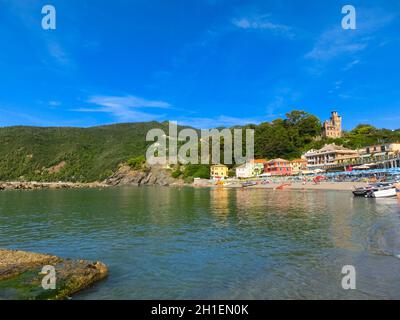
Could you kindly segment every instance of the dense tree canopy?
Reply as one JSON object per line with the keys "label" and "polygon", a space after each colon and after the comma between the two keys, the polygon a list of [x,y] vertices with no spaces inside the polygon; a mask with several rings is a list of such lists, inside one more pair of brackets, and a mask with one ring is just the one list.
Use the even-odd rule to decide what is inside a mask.
{"label": "dense tree canopy", "polygon": [[255,144],[255,153],[258,158],[271,158],[282,157],[292,159],[300,156],[305,146],[311,143],[316,137],[320,135],[322,126],[320,120],[316,117],[303,111],[296,110],[286,114],[286,119],[278,119],[268,123],[263,123],[256,127]]}
{"label": "dense tree canopy", "polygon": [[[20,179],[50,181],[90,181],[101,180],[111,175],[118,167],[120,163],[128,163],[134,168],[139,168],[143,162],[145,153],[150,143],[145,141],[146,133],[152,128],[160,128],[168,133],[168,123],[147,122],[141,123],[121,124],[88,128],[50,128],[28,127],[12,127],[0,128],[0,180],[13,180]],[[321,138],[322,125],[318,118],[304,111],[295,110],[289,113],[282,119],[244,127],[255,129],[255,157],[268,159],[280,157],[290,160],[299,157],[307,150],[320,148],[327,143],[334,143],[355,149],[370,145],[387,142],[400,142],[400,130],[379,129],[367,124],[361,124],[338,139],[329,139]],[[175,175],[185,177],[209,177],[209,166],[188,166],[183,170],[174,172]],[[223,151],[223,140],[220,149]]]}

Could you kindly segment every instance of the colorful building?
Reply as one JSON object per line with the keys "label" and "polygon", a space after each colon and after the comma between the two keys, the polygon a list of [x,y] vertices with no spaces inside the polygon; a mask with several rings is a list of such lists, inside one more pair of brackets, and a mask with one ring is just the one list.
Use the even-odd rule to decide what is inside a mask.
{"label": "colorful building", "polygon": [[264,173],[264,170],[265,164],[268,162],[264,159],[253,159],[255,160],[251,160],[250,163],[252,166],[252,172],[253,176],[257,176]]}
{"label": "colorful building", "polygon": [[273,175],[278,175],[282,176],[287,175],[291,175],[292,173],[292,167],[290,161],[284,159],[278,158],[279,159],[274,159],[267,162],[264,167],[264,172]]}
{"label": "colorful building", "polygon": [[254,159],[236,168],[236,177],[242,179],[252,178],[264,173],[264,167],[267,162],[265,159]]}
{"label": "colorful building", "polygon": [[245,179],[250,178],[254,176],[253,171],[254,165],[248,162],[236,168],[236,177],[240,179]]}
{"label": "colorful building", "polygon": [[299,174],[303,171],[306,171],[307,169],[307,160],[305,159],[296,159],[292,161],[291,162],[292,170],[292,174],[297,175],[295,174]]}
{"label": "colorful building", "polygon": [[210,172],[212,178],[217,180],[222,179],[224,179],[228,177],[229,168],[225,165],[219,164],[220,165],[215,165],[211,166]]}

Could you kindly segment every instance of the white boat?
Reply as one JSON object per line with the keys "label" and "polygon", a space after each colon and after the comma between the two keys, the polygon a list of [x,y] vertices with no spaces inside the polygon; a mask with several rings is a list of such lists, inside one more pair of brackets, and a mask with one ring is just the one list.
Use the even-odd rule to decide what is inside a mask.
{"label": "white boat", "polygon": [[366,196],[366,197],[377,198],[397,197],[396,187],[392,186],[394,187],[385,187],[374,190],[371,190]]}
{"label": "white boat", "polygon": [[355,197],[365,197],[373,191],[376,191],[380,189],[385,188],[393,187],[393,183],[389,183],[385,182],[385,183],[380,182],[380,183],[371,184],[367,185],[369,186],[356,188],[352,191]]}

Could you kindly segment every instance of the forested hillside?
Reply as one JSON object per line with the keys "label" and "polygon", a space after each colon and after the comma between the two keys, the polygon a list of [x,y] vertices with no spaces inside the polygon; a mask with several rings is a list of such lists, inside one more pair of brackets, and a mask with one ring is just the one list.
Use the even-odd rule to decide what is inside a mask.
{"label": "forested hillside", "polygon": [[167,129],[167,124],[154,122],[143,123],[120,124],[88,128],[68,128],[12,127],[0,128],[0,180],[7,180],[20,179],[44,181],[79,181],[84,182],[101,180],[111,175],[121,162],[126,162],[129,158],[145,154],[148,144],[145,140],[146,134],[150,129],[158,127]]}
{"label": "forested hillside", "polygon": [[[111,175],[118,167],[119,163],[126,163],[130,159],[143,158],[150,142],[145,141],[146,133],[153,128],[160,128],[168,133],[168,123],[150,122],[146,123],[137,123],[119,124],[87,128],[75,128],[61,127],[57,128],[25,127],[8,127],[0,128],[0,181],[4,180],[71,181],[87,182],[100,181]],[[292,159],[299,157],[303,152],[312,148],[320,148],[326,143],[334,142],[350,148],[358,148],[376,143],[400,141],[400,130],[377,129],[369,125],[360,125],[351,131],[346,133],[342,139],[323,139],[319,137],[321,130],[321,123],[318,118],[303,111],[293,111],[284,118],[257,125],[249,125],[245,127],[255,129],[255,154],[257,158],[265,158],[269,159],[277,157]],[[203,175],[207,170],[202,166],[197,170],[194,166],[190,166],[187,174],[199,172]]]}

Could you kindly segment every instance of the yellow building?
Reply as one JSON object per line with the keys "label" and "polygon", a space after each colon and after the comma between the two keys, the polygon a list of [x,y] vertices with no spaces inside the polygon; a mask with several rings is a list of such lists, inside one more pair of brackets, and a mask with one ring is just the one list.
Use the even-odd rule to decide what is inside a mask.
{"label": "yellow building", "polygon": [[211,166],[211,177],[214,179],[223,179],[228,177],[228,173],[229,169],[227,166],[219,164],[220,165],[215,165]]}
{"label": "yellow building", "polygon": [[292,174],[297,175],[295,174],[299,174],[303,171],[307,170],[307,160],[305,159],[296,159],[292,161],[291,160],[292,170]]}

